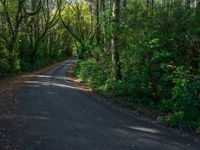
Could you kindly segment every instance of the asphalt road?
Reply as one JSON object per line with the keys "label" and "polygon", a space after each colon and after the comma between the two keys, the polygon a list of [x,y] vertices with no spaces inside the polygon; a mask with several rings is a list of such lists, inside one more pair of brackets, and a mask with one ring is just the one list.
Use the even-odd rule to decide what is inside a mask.
{"label": "asphalt road", "polygon": [[17,91],[17,104],[15,107],[15,112],[7,118],[15,124],[12,131],[12,136],[10,140],[12,144],[12,150],[200,150],[200,144],[188,138],[182,136],[151,123],[138,119],[132,115],[116,109],[96,101],[94,97],[81,93],[81,87],[77,85],[72,81],[67,80],[66,73],[67,67],[74,61],[71,59],[56,66],[41,74],[34,77],[29,81],[25,81],[24,85]]}

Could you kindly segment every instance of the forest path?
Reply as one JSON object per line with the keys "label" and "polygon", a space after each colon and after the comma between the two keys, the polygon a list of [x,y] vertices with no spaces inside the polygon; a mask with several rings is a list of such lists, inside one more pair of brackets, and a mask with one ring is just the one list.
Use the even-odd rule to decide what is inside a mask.
{"label": "forest path", "polygon": [[31,80],[25,82],[21,88],[17,92],[17,105],[16,103],[14,114],[7,118],[9,120],[14,124],[13,135],[11,140],[12,146],[11,150],[199,150],[200,145],[192,140],[178,135],[154,124],[138,119],[122,111],[119,111],[97,101],[93,97],[80,91],[83,89],[74,82],[66,78],[66,71],[69,65],[73,63],[74,59],[70,59],[58,65],[39,75],[35,75]]}

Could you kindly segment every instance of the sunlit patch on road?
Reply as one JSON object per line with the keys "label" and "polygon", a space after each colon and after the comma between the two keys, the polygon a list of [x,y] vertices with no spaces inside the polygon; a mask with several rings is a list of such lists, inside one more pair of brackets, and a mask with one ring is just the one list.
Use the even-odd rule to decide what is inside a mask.
{"label": "sunlit patch on road", "polygon": [[79,90],[84,91],[92,91],[89,89],[84,88],[86,87],[79,87],[74,85],[74,87],[72,83],[72,85],[62,84],[51,82],[36,81],[26,81],[23,83],[30,84],[35,84],[43,86],[54,86],[62,88],[67,88]]}

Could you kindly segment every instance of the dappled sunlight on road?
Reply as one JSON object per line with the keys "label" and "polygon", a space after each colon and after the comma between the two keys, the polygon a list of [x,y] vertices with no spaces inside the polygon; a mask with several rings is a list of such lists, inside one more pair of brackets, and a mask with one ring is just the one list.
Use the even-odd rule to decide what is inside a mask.
{"label": "dappled sunlight on road", "polygon": [[28,75],[28,77],[32,77],[41,78],[48,78],[46,79],[51,78],[56,79],[65,80],[68,78],[66,77],[56,76],[42,75]]}
{"label": "dappled sunlight on road", "polygon": [[[79,85],[75,84],[76,83],[72,83],[68,84],[70,83],[66,84],[63,84],[50,81],[46,82],[42,81],[26,81],[23,83],[29,84],[33,84],[45,86],[54,86],[62,88],[67,88],[79,90],[84,91],[91,91],[91,90]],[[67,83],[67,81],[65,82]]]}
{"label": "dappled sunlight on road", "polygon": [[118,137],[123,137],[123,138],[128,140],[133,139],[129,142],[133,145],[131,146],[136,148],[138,145],[142,145],[143,149],[155,149],[155,147],[159,147],[159,150],[162,146],[162,149],[166,149],[167,147],[171,147],[171,149],[176,150],[185,149],[189,148],[190,144],[187,143],[183,144],[178,142],[173,139],[170,139],[170,136],[165,133],[165,132],[158,130],[153,127],[139,126],[123,126],[123,125],[116,128],[111,129],[111,132],[117,136]]}
{"label": "dappled sunlight on road", "polygon": [[8,115],[6,116],[0,117],[0,119],[30,119],[39,120],[43,120],[45,121],[52,120],[48,117],[39,116],[31,115]]}
{"label": "dappled sunlight on road", "polygon": [[150,133],[160,133],[160,131],[156,129],[152,128],[141,127],[135,126],[127,126],[127,128],[140,131]]}

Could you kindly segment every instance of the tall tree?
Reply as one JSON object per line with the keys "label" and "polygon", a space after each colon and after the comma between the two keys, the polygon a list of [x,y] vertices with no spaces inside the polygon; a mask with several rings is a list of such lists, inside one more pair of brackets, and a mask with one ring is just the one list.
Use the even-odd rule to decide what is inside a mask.
{"label": "tall tree", "polygon": [[[54,27],[57,22],[59,18],[58,16],[59,12],[58,8],[56,5],[56,1],[52,0],[44,0],[41,5],[41,10],[34,16],[30,22],[29,26],[26,27],[30,28],[27,30],[29,31],[28,34],[30,41],[31,56],[31,62],[32,66],[33,66],[37,58],[37,52],[39,47],[41,43],[45,38],[46,35],[50,29]],[[32,0],[32,9],[35,10],[35,4],[37,7],[37,1]]]}
{"label": "tall tree", "polygon": [[[17,41],[19,33],[20,26],[22,22],[24,19],[30,17],[28,16],[33,16],[38,13],[38,11],[40,8],[39,4],[36,8],[38,8],[33,12],[27,12],[27,9],[25,9],[26,4],[30,2],[27,0],[19,0],[11,2],[12,1],[6,0],[0,0],[0,3],[3,7],[3,12],[5,15],[7,27],[7,30],[4,30],[4,32],[0,33],[0,37],[4,40],[5,40],[7,44],[7,48],[9,51],[9,57],[7,58],[10,66],[11,70],[14,70],[15,68],[15,63],[17,55],[16,52],[18,48],[18,44]],[[8,10],[12,8],[15,11],[14,12],[10,12],[12,11]],[[9,33],[4,33],[7,32]],[[13,8],[11,7],[15,7]],[[40,4],[40,1],[39,2]],[[5,36],[6,35],[8,36]]]}
{"label": "tall tree", "polygon": [[106,32],[107,24],[107,18],[105,17],[106,9],[106,4],[105,0],[101,0],[100,6],[101,14],[103,14],[102,20],[101,25],[102,23],[101,29],[102,27],[102,34],[103,32],[102,37],[103,39],[102,40],[104,52],[108,51],[107,50],[107,36]]}
{"label": "tall tree", "polygon": [[126,7],[127,5],[128,0],[123,0],[123,7]]}
{"label": "tall tree", "polygon": [[112,43],[112,62],[113,66],[114,78],[116,80],[120,80],[122,79],[121,72],[120,60],[119,45],[119,32],[120,16],[120,0],[114,0],[113,3],[113,26],[114,30],[113,28]]}
{"label": "tall tree", "polygon": [[87,8],[85,4],[86,3],[80,2],[69,3],[63,2],[59,10],[59,16],[62,23],[67,32],[69,32],[71,35],[80,46],[78,51],[79,57],[79,58],[83,58],[85,53],[88,49],[87,48],[87,44],[91,44],[93,41],[95,37],[95,31],[93,31],[93,26],[91,30],[91,22],[87,22],[86,19],[86,17],[88,17],[92,19],[90,15],[92,15],[87,13],[90,12],[91,12],[91,7],[87,6]]}
{"label": "tall tree", "polygon": [[100,43],[100,33],[101,35],[100,30],[100,1],[98,0],[96,0],[96,41],[98,46]]}

